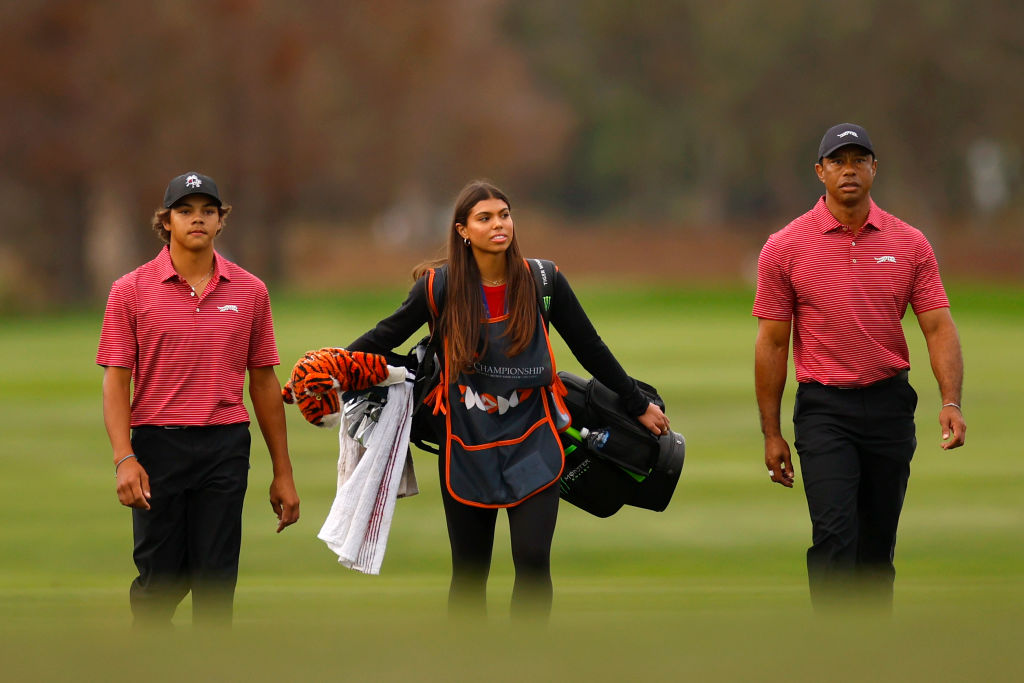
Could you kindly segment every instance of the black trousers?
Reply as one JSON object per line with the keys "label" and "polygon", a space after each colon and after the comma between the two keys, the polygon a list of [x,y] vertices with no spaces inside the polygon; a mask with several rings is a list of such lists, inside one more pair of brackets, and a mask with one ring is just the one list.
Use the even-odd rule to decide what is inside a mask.
{"label": "black trousers", "polygon": [[812,546],[807,552],[807,567],[812,601],[816,609],[853,602],[891,608],[895,570],[893,562],[898,523],[908,483],[912,456],[916,447],[914,415],[918,397],[904,373],[862,389],[841,389],[808,382],[798,387],[794,415],[795,439],[812,526]]}
{"label": "black trousers", "polygon": [[[553,591],[550,570],[550,555],[559,502],[559,489],[557,483],[514,506],[506,508],[509,522],[511,547],[515,573],[515,579],[511,602],[511,612],[514,617],[545,617],[550,613]],[[484,615],[486,611],[486,585],[489,572],[498,510],[467,505],[455,500],[447,490],[444,473],[444,456],[439,458],[441,489],[452,555],[452,576],[449,593],[449,609],[454,614]]]}
{"label": "black trousers", "polygon": [[249,466],[250,436],[247,423],[220,426],[175,428],[143,426],[133,430],[132,445],[137,458],[148,474],[152,496],[149,510],[133,509],[134,558],[139,574],[130,587],[130,602],[136,624],[169,624],[177,606],[191,590],[194,623],[230,624],[241,542],[241,517]]}

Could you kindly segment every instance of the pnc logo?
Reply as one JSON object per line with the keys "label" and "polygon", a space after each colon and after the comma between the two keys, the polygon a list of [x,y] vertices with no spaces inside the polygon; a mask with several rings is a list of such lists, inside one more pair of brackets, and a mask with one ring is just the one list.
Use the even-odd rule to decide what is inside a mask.
{"label": "pnc logo", "polygon": [[514,408],[533,393],[534,389],[530,388],[517,390],[513,390],[507,398],[486,393],[478,393],[468,386],[459,385],[459,389],[462,395],[462,401],[466,406],[466,410],[478,409],[488,413],[497,413],[503,416],[510,408]]}

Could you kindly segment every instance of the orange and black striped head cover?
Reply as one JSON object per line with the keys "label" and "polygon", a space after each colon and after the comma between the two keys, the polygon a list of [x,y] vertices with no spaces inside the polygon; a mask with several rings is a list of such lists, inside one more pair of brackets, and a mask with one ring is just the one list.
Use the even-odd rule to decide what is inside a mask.
{"label": "orange and black striped head cover", "polygon": [[379,383],[388,377],[389,372],[385,356],[331,347],[307,352],[294,366],[289,380],[282,390],[282,398],[287,403],[297,403],[305,419],[316,426],[325,426],[325,417],[341,412],[339,392],[364,390]]}

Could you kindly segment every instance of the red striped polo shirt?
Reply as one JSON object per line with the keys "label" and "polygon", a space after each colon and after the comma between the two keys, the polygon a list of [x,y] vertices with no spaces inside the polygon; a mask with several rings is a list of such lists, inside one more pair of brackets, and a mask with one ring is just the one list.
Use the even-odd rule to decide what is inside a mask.
{"label": "red striped polo shirt", "polygon": [[871,202],[868,220],[856,238],[835,219],[822,196],[813,209],[769,237],[759,256],[757,287],[753,311],[754,317],[793,322],[793,354],[797,381],[845,387],[861,387],[889,377],[910,367],[909,353],[901,322],[909,303],[916,314],[949,305],[932,248],[922,233]]}
{"label": "red striped polo shirt", "polygon": [[269,298],[265,283],[215,252],[214,272],[205,292],[198,297],[173,268],[168,247],[164,247],[156,258],[114,282],[107,303],[96,361],[99,365],[131,369],[134,388],[131,409],[131,425],[179,425],[202,426],[239,423],[250,420],[242,396],[246,370],[253,367],[273,366],[280,363],[274,336]]}

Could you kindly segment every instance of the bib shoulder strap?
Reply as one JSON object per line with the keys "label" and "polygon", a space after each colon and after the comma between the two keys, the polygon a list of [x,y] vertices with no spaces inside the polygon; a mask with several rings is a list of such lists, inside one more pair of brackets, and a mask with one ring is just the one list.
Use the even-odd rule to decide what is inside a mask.
{"label": "bib shoulder strap", "polygon": [[440,317],[445,301],[447,274],[447,264],[435,268],[431,268],[427,274],[427,291],[428,303],[431,313],[432,318],[435,320]]}
{"label": "bib shoulder strap", "polygon": [[554,290],[554,284],[557,267],[553,261],[542,259],[532,259],[526,259],[534,279],[538,305],[545,325],[549,326],[550,314],[550,307]]}

